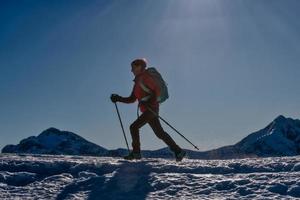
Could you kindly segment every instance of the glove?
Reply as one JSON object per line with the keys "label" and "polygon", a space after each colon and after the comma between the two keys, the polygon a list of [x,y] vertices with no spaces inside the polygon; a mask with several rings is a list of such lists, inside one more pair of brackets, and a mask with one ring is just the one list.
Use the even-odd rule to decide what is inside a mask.
{"label": "glove", "polygon": [[115,103],[119,101],[120,101],[121,97],[120,96],[116,94],[112,94],[110,98],[113,103]]}

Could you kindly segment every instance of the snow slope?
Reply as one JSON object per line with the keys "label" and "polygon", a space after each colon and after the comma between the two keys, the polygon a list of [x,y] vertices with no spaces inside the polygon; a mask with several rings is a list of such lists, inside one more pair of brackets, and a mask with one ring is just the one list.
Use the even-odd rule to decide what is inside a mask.
{"label": "snow slope", "polygon": [[138,161],[126,161],[119,158],[103,157],[31,155],[0,154],[0,193],[1,199],[55,199],[59,200],[66,199],[160,199],[281,199],[300,199],[300,156],[294,157],[281,157],[226,160],[197,160],[186,159],[179,163],[169,159],[155,159],[149,158]]}

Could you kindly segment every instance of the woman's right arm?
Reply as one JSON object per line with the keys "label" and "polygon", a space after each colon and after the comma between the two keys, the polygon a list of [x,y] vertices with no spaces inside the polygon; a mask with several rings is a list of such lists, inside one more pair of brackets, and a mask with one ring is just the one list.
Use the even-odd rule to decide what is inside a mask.
{"label": "woman's right arm", "polygon": [[136,100],[136,98],[134,94],[134,91],[132,91],[131,95],[128,97],[120,97],[120,100],[118,101],[125,103],[134,103]]}

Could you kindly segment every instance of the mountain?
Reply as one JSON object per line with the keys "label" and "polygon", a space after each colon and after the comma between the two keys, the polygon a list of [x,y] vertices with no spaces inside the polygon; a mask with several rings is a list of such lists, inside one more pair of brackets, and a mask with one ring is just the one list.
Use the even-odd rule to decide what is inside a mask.
{"label": "mountain", "polygon": [[[234,145],[225,146],[220,148],[202,152],[189,150],[186,150],[190,159],[227,159],[251,157],[289,156],[295,156],[300,154],[300,120],[296,119],[286,118],[284,116],[280,115],[264,128],[256,132],[252,133]],[[26,153],[49,154],[87,155],[104,156],[119,157],[127,154],[129,150],[120,148],[113,150],[107,150],[102,147],[90,142],[71,132],[63,131],[54,128],[50,128],[43,132],[37,137],[33,136],[23,140],[17,145],[7,145],[2,149],[2,153]],[[168,148],[164,148],[154,151],[146,150],[142,151],[143,157],[150,158],[172,158],[173,155]]]}
{"label": "mountain", "polygon": [[251,134],[235,145],[244,152],[248,154],[249,153],[254,154],[260,156],[292,156],[300,154],[300,120],[295,120],[290,118],[286,118],[282,116],[277,117],[273,122],[263,129],[257,132]]}
{"label": "mountain", "polygon": [[300,120],[296,119],[286,118],[284,116],[280,115],[268,125],[264,128],[256,132],[252,133],[234,145],[227,146],[193,155],[194,158],[215,159],[229,159],[233,158],[254,157],[284,156],[295,156],[300,154]]}
{"label": "mountain", "polygon": [[7,145],[2,149],[2,153],[22,153],[45,154],[56,154],[77,155],[92,155],[94,156],[105,155],[108,151],[104,148],[88,141],[76,134],[71,132],[65,131],[61,131],[55,128],[49,128],[36,137],[37,136],[32,136],[22,140],[18,145]]}

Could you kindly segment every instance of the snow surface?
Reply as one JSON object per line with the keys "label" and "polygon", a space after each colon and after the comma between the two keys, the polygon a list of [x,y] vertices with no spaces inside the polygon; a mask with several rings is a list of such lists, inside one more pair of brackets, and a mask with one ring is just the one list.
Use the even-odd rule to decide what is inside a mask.
{"label": "snow surface", "polygon": [[169,159],[157,159],[149,158],[138,161],[127,161],[119,158],[105,157],[93,157],[52,155],[0,154],[0,199],[55,199],[59,200],[66,199],[188,199],[300,199],[300,156],[292,157],[281,157],[221,160],[206,160],[186,159],[179,163]]}

